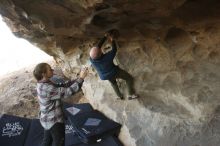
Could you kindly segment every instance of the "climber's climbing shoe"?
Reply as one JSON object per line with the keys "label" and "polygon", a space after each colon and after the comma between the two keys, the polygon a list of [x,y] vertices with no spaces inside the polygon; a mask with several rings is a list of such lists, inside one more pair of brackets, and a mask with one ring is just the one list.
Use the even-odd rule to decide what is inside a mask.
{"label": "climber's climbing shoe", "polygon": [[128,100],[131,100],[139,98],[139,96],[135,94],[131,95],[128,95]]}
{"label": "climber's climbing shoe", "polygon": [[120,100],[124,100],[124,97],[118,97],[115,99]]}

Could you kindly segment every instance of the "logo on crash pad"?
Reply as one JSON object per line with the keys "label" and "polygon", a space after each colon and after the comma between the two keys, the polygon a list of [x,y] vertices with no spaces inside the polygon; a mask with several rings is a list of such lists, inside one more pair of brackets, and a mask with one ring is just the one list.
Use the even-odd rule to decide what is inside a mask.
{"label": "logo on crash pad", "polygon": [[65,133],[68,134],[73,133],[74,135],[76,131],[74,130],[72,125],[65,125]]}
{"label": "logo on crash pad", "polygon": [[22,131],[23,131],[23,127],[21,126],[19,122],[16,122],[12,123],[5,123],[7,124],[3,127],[2,132],[2,136],[6,136],[11,137],[21,135]]}

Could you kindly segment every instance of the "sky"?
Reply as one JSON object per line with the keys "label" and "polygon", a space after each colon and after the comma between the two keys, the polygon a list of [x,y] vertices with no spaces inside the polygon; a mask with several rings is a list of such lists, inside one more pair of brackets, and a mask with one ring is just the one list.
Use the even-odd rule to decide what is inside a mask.
{"label": "sky", "polygon": [[38,48],[34,46],[24,39],[18,38],[12,34],[12,33],[6,24],[2,21],[2,17],[0,15],[0,77],[6,74],[25,67],[42,62],[53,58],[42,51]]}

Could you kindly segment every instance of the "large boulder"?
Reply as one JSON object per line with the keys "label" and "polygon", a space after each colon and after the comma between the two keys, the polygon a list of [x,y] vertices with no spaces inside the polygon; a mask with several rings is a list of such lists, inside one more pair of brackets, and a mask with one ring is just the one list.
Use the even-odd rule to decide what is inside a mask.
{"label": "large boulder", "polygon": [[[120,134],[121,139],[126,146],[213,146],[219,145],[220,139],[219,123],[220,81],[220,8],[220,3],[216,0],[142,0],[52,0],[0,0],[0,14],[16,36],[26,39],[53,57],[60,65],[67,75],[74,77],[82,66],[90,66],[88,59],[89,57],[88,53],[90,48],[103,36],[106,31],[112,28],[117,28],[120,32],[120,37],[118,40],[118,53],[115,59],[115,63],[130,73],[135,79],[135,87],[136,91],[140,96],[140,100],[124,101],[120,101],[116,100],[116,96],[108,81],[101,81],[97,75],[94,69],[90,68],[90,73],[84,84],[83,91],[86,97],[92,104],[96,108],[100,110],[111,118],[123,124],[123,127]],[[120,87],[126,96],[125,81],[119,80]],[[108,50],[109,44],[103,46]]]}

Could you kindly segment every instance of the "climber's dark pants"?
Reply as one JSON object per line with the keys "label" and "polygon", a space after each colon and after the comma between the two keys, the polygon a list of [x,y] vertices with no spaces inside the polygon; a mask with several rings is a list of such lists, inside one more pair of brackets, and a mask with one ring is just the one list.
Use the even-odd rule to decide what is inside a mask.
{"label": "climber's dark pants", "polygon": [[110,82],[114,90],[118,97],[123,98],[123,94],[120,91],[117,83],[116,80],[118,78],[122,79],[126,81],[126,83],[128,90],[128,94],[130,95],[134,94],[133,82],[133,78],[130,74],[123,70],[119,68],[118,69],[118,70],[116,74],[113,78],[109,79]]}
{"label": "climber's dark pants", "polygon": [[56,124],[52,126],[53,127],[48,130],[44,130],[44,135],[43,142],[42,146],[52,146],[52,142],[53,142],[55,146],[64,146],[65,142],[65,127],[64,123],[56,123]]}

